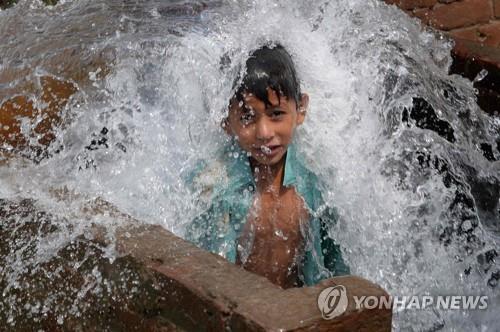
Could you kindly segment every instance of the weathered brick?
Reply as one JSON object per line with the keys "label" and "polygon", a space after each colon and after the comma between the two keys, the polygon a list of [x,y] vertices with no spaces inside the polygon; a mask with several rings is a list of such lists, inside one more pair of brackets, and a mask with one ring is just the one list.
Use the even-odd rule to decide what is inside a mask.
{"label": "weathered brick", "polygon": [[496,18],[500,18],[500,0],[493,0],[494,11],[494,15]]}
{"label": "weathered brick", "polygon": [[449,30],[457,28],[465,27],[481,23],[487,23],[493,15],[493,9],[489,0],[466,0],[444,5],[437,5],[431,9],[419,9],[414,11],[415,16],[419,17],[424,23],[436,28],[443,30]]}
{"label": "weathered brick", "polygon": [[399,7],[403,9],[408,10],[427,7],[428,8],[434,6],[437,2],[437,0],[386,0],[386,3],[391,4],[397,5]]}
{"label": "weathered brick", "polygon": [[463,29],[453,30],[449,33],[452,37],[457,38],[473,41],[477,42],[483,45],[498,47],[500,46],[500,21],[496,21],[494,22]]}

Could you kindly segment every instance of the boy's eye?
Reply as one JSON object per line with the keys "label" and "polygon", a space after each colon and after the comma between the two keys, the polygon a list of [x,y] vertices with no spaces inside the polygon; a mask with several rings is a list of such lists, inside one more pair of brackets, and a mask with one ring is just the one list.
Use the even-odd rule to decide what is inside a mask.
{"label": "boy's eye", "polygon": [[273,118],[278,118],[284,114],[285,112],[280,109],[274,109],[273,111],[272,109],[271,116]]}
{"label": "boy's eye", "polygon": [[254,112],[249,110],[247,110],[243,112],[243,113],[240,117],[240,121],[244,124],[248,124],[252,122],[255,116]]}

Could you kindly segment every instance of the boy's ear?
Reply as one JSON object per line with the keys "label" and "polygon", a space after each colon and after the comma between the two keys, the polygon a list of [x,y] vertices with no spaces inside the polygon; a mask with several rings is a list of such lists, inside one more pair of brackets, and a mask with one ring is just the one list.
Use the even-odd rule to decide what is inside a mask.
{"label": "boy's ear", "polygon": [[223,120],[222,118],[221,124],[220,124],[223,129],[228,135],[232,135],[232,131],[229,125],[228,119],[226,116]]}
{"label": "boy's ear", "polygon": [[309,98],[308,94],[304,93],[302,93],[300,99],[298,107],[297,124],[298,125],[302,124],[305,118],[309,102]]}

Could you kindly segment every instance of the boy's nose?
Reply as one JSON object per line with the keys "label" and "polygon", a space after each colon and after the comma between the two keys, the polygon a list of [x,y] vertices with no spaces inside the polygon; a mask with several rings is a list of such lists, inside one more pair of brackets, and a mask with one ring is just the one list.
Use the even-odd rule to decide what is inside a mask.
{"label": "boy's nose", "polygon": [[272,124],[264,117],[257,122],[256,131],[256,138],[262,141],[267,141],[273,138],[274,132],[272,128]]}

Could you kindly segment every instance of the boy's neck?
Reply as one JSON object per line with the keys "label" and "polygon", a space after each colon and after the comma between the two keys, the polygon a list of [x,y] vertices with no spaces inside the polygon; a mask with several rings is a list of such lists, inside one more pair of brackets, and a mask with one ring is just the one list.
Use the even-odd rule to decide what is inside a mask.
{"label": "boy's neck", "polygon": [[266,165],[258,164],[254,159],[250,158],[250,163],[252,171],[256,184],[256,188],[258,192],[264,192],[269,191],[277,193],[280,193],[283,181],[286,158],[286,153],[281,160],[277,163],[273,165]]}

